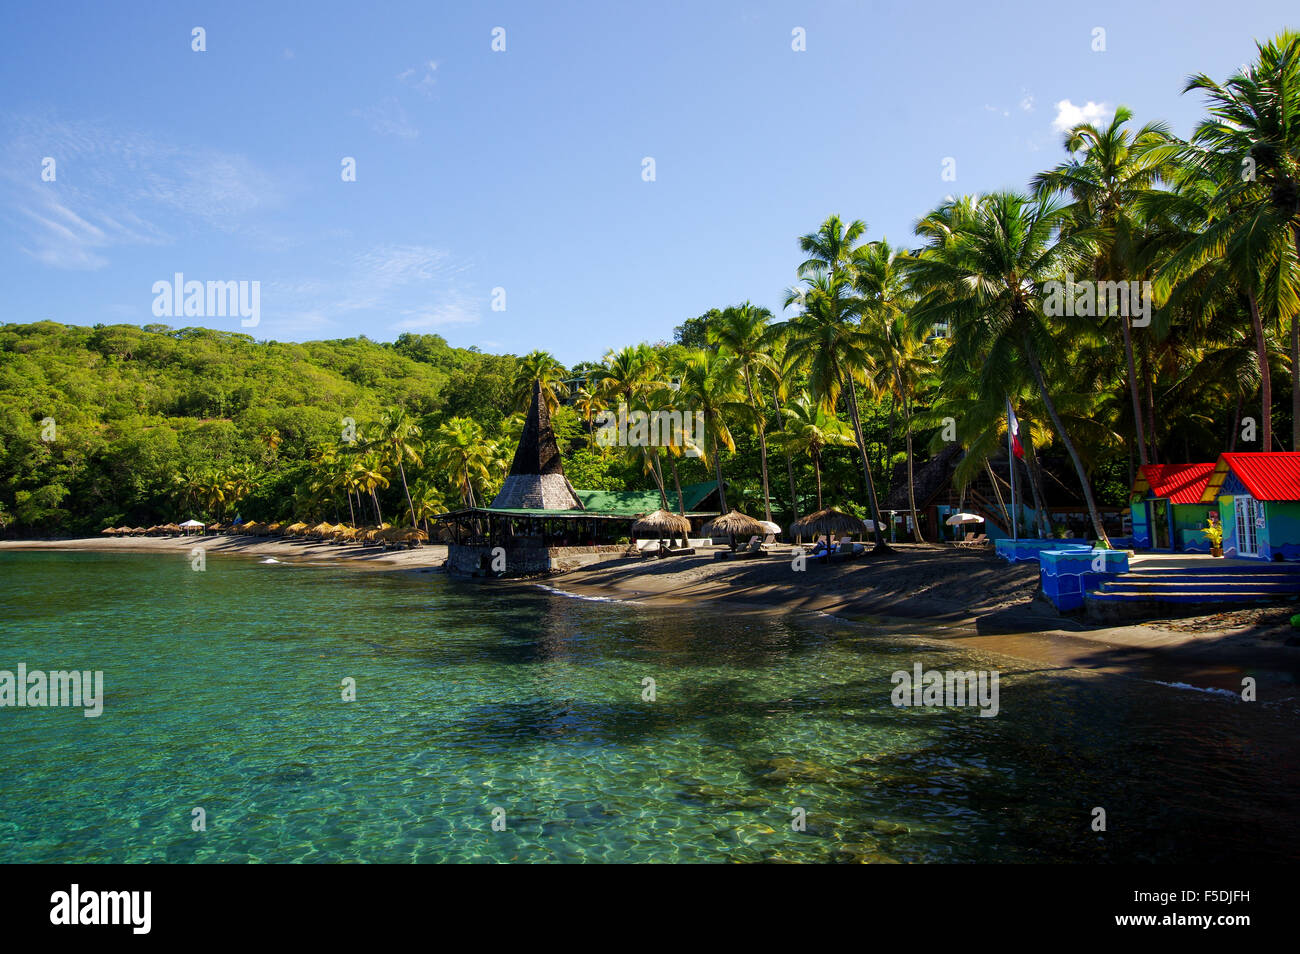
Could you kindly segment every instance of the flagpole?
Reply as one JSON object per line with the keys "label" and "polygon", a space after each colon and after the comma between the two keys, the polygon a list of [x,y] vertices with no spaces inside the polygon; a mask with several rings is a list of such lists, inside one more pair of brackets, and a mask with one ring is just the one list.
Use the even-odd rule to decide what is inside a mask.
{"label": "flagpole", "polygon": [[1013,542],[1018,540],[1018,517],[1016,499],[1016,477],[1014,465],[1015,461],[1012,442],[1013,436],[1011,419],[1012,411],[1009,398],[1007,404],[1008,409],[1007,436],[1008,458],[1011,498],[1011,529]]}

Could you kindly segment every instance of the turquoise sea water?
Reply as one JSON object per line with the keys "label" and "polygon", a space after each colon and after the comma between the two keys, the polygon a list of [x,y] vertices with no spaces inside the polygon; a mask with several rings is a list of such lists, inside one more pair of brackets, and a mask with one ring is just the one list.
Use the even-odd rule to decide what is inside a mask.
{"label": "turquoise sea water", "polygon": [[[583,601],[540,590],[455,583],[438,574],[393,574],[212,556],[200,573],[183,556],[0,552],[0,668],[104,670],[104,715],[87,720],[78,709],[0,709],[0,862],[641,861],[1206,861],[1296,858],[1300,853],[1300,722],[1291,704],[1257,704],[1130,679],[1041,672],[1030,666],[919,645],[827,618],[780,618]],[[890,703],[890,674],[918,662],[936,669],[1001,669],[1000,713],[984,719],[973,709],[896,709]],[[1107,810],[1107,832],[1090,830],[1094,807]],[[807,811],[807,831],[790,830],[794,808]],[[341,701],[343,679],[356,680],[356,702]],[[190,828],[195,806],[206,810],[206,832]],[[656,701],[641,698],[646,677],[656,680]],[[506,831],[492,831],[493,809],[503,809]]]}

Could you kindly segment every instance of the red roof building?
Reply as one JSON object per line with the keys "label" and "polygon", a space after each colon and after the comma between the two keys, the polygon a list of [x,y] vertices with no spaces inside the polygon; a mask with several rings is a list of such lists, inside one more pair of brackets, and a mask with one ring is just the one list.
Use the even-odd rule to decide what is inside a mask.
{"label": "red roof building", "polygon": [[1132,490],[1135,501],[1147,498],[1166,499],[1173,504],[1189,504],[1202,502],[1207,484],[1216,469],[1216,463],[1173,464],[1150,464],[1141,466]]}
{"label": "red roof building", "polygon": [[1202,492],[1200,500],[1206,503],[1215,502],[1226,482],[1230,488],[1221,492],[1230,492],[1238,481],[1252,497],[1260,501],[1300,501],[1300,452],[1230,452],[1222,454]]}

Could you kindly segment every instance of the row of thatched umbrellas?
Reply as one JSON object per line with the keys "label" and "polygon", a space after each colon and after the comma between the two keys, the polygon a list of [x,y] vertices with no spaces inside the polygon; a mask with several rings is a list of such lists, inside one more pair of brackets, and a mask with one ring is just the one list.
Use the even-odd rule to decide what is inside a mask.
{"label": "row of thatched umbrellas", "polygon": [[126,526],[105,528],[100,534],[112,536],[163,536],[180,535],[200,532],[203,528],[203,524],[188,521],[183,525],[172,523],[147,527],[130,527]]}
{"label": "row of thatched umbrellas", "polygon": [[[871,521],[863,520],[833,508],[826,508],[794,521],[789,530],[796,540],[811,539],[824,535],[834,538],[862,535],[874,529]],[[761,521],[735,510],[704,524],[701,532],[706,536],[726,536],[734,543],[734,539],[781,533],[781,528],[774,523]],[[687,538],[691,531],[690,522],[683,516],[661,509],[639,519],[632,527],[633,536],[668,538]]]}
{"label": "row of thatched umbrellas", "polygon": [[203,530],[209,534],[296,538],[338,544],[384,545],[403,544],[409,546],[420,546],[429,539],[425,531],[413,528],[398,528],[385,525],[377,527],[352,527],[341,524],[333,525],[323,522],[313,526],[301,521],[291,524],[250,522],[237,525],[214,523],[205,528],[196,521],[187,521],[186,525],[168,524],[146,528],[107,528],[101,533],[114,536],[167,536],[181,534],[192,530]]}

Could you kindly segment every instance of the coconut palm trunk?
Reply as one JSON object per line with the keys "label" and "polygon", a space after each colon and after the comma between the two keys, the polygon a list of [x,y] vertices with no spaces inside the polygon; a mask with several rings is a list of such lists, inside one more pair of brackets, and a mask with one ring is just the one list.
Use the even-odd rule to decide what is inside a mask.
{"label": "coconut palm trunk", "polygon": [[892,552],[884,538],[878,502],[871,471],[868,453],[862,429],[858,407],[855,384],[851,376],[846,374],[842,386],[847,392],[847,399],[857,444],[861,455],[863,472],[865,481],[876,543],[874,551],[878,553]]}
{"label": "coconut palm trunk", "polygon": [[815,475],[816,489],[817,511],[824,509],[823,501],[821,471],[820,462],[821,456],[819,447],[814,446],[812,453]]}
{"label": "coconut palm trunk", "polygon": [[984,464],[986,472],[992,486],[996,500],[1003,516],[1004,524],[1009,531],[1011,526],[1010,519],[1010,512],[1002,495],[999,483],[988,459],[989,458],[985,458]]}
{"label": "coconut palm trunk", "polygon": [[1025,452],[1025,465],[1035,509],[1035,521],[1039,528],[1040,537],[1050,538],[1051,532],[1043,502],[1046,498],[1043,483],[1041,466],[1038,461],[1032,439],[1027,430],[1023,434],[1022,442]]}
{"label": "coconut palm trunk", "polygon": [[719,498],[720,513],[724,514],[728,512],[724,482],[721,469],[716,435],[711,435],[710,442],[715,471],[715,477]]}
{"label": "coconut palm trunk", "polygon": [[925,543],[919,524],[919,516],[916,508],[914,478],[913,439],[911,428],[911,406],[906,396],[903,396],[903,405],[907,467],[908,495],[914,542]]}
{"label": "coconut palm trunk", "polygon": [[[1293,429],[1293,451],[1300,451],[1300,377],[1298,373],[1300,369],[1300,314],[1292,315],[1291,327],[1292,405]],[[1297,255],[1300,259],[1300,248],[1297,248]],[[1300,246],[1300,238],[1296,243]]]}
{"label": "coconut palm trunk", "polygon": [[413,527],[418,527],[418,522],[406,478],[400,450],[399,448],[397,461],[404,491],[407,500]]}
{"label": "coconut palm trunk", "polygon": [[1148,456],[1139,385],[1135,367],[1135,359],[1132,341],[1130,319],[1122,314],[1119,318],[1121,324],[1130,395],[1133,409],[1137,447],[1141,466],[1148,464]]}
{"label": "coconut palm trunk", "polygon": [[1096,537],[1103,547],[1109,549],[1109,541],[1102,524],[1087,475],[1077,451],[1060,417],[1050,393],[1040,359],[1028,333],[1023,331],[1022,338],[1025,356],[1035,380],[1045,407],[1056,431],[1067,450],[1077,475]]}
{"label": "coconut palm trunk", "polygon": [[1255,339],[1257,356],[1261,378],[1260,383],[1262,413],[1261,426],[1261,451],[1267,452],[1272,450],[1272,437],[1271,414],[1272,401],[1271,378],[1269,368],[1267,346],[1260,309],[1254,289],[1250,288],[1247,292],[1247,297]]}
{"label": "coconut palm trunk", "polygon": [[684,499],[675,458],[670,455],[669,459],[677,497],[679,505],[679,515],[685,518]]}
{"label": "coconut palm trunk", "polygon": [[772,517],[771,512],[765,432],[765,423],[761,405],[757,402],[748,365],[744,370],[744,378],[750,406],[754,411],[756,418],[756,424],[760,447],[761,474],[765,513],[765,520],[771,522]]}
{"label": "coconut palm trunk", "polygon": [[[798,520],[800,516],[798,504],[798,498],[794,473],[792,456],[788,451],[785,455],[791,498],[791,509],[793,516],[793,520]],[[773,400],[778,422],[781,418],[782,411],[779,396],[774,388]],[[819,509],[821,509],[819,501]]]}

